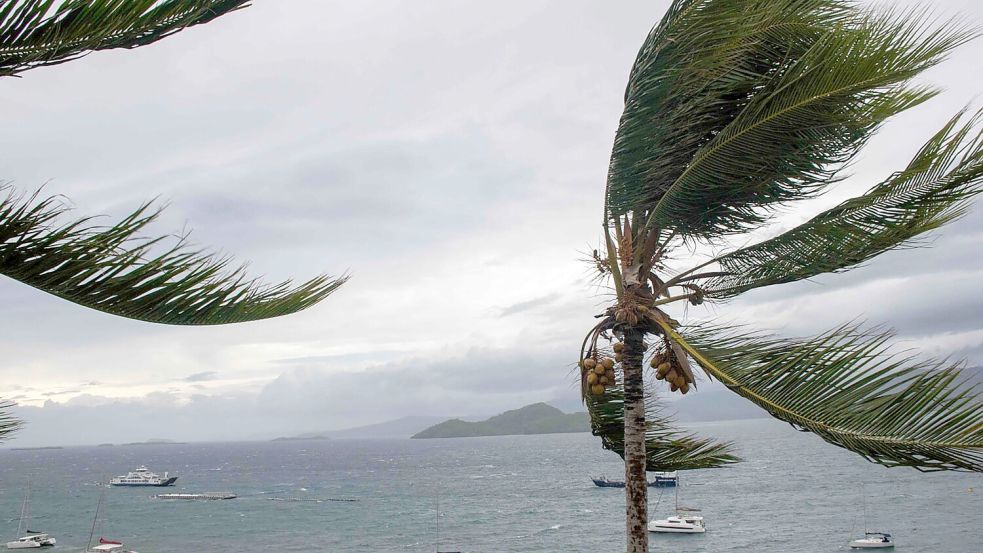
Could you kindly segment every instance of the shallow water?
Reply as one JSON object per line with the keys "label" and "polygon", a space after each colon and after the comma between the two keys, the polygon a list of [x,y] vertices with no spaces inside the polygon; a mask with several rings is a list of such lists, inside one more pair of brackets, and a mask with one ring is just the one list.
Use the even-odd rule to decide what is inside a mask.
{"label": "shallow water", "polygon": [[[142,553],[209,550],[255,552],[283,551],[436,552],[436,509],[439,503],[439,547],[446,551],[624,551],[623,490],[596,488],[589,475],[620,476],[619,457],[599,449],[598,440],[587,434],[434,440],[353,440],[93,447],[35,451],[0,451],[0,532],[5,540],[14,538],[27,476],[32,478],[34,529],[50,532],[60,541],[55,551],[81,551],[88,538],[100,489],[95,483],[145,464],[156,472],[170,471],[181,477],[168,492],[235,491],[238,500],[200,502],[155,500],[149,496],[164,489],[109,488],[96,534],[119,539]],[[863,529],[862,489],[867,495],[868,527],[893,533],[899,551],[969,553],[983,550],[983,475],[952,473],[924,474],[905,468],[885,469],[775,421],[759,420],[693,424],[694,431],[735,441],[745,462],[731,468],[684,473],[679,503],[702,508],[709,527],[705,535],[652,536],[652,552],[732,552],[847,551],[846,542]],[[650,510],[661,518],[670,513],[675,492],[652,490]]]}

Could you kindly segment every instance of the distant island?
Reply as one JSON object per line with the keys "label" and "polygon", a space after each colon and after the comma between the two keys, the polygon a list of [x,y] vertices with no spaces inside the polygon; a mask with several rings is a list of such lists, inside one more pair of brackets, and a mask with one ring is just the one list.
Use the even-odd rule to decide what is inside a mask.
{"label": "distant island", "polygon": [[566,413],[545,403],[537,403],[514,410],[508,411],[485,420],[476,422],[469,422],[459,419],[451,419],[432,426],[412,436],[413,439],[516,435],[587,432],[591,429],[586,412]]}

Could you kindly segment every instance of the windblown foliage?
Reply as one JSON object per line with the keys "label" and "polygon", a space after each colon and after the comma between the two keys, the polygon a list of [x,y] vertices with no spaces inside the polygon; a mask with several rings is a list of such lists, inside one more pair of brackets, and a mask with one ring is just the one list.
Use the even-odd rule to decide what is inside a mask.
{"label": "windblown foliage", "polygon": [[8,436],[17,430],[20,426],[21,422],[10,414],[10,410],[13,406],[12,402],[0,400],[0,441],[2,441]]}
{"label": "windblown foliage", "polygon": [[[646,437],[647,471],[666,471],[716,468],[740,461],[732,452],[730,443],[717,443],[711,440],[698,438],[673,428],[671,421],[663,416],[653,395],[649,393],[646,403]],[[586,395],[585,400],[594,435],[600,437],[604,448],[615,452],[624,458],[624,420],[623,391],[617,385],[600,397]]]}
{"label": "windblown foliage", "polygon": [[933,97],[934,90],[906,84],[913,76],[939,62],[948,52],[971,36],[956,26],[926,27],[919,13],[880,15],[864,12],[846,0],[677,0],[645,41],[633,67],[626,94],[625,109],[615,141],[607,186],[607,200],[611,218],[630,213],[648,223],[636,226],[636,233],[651,229],[674,231],[684,237],[712,239],[750,229],[766,221],[769,207],[811,196],[833,181],[838,168],[851,159],[883,120]]}
{"label": "windblown foliage", "polygon": [[707,326],[686,327],[685,338],[667,326],[667,333],[687,350],[705,371],[739,394],[767,410],[772,416],[814,433],[833,444],[861,454],[873,462],[888,466],[909,466],[924,470],[960,470],[983,471],[983,410],[979,406],[977,391],[959,379],[959,365],[936,362],[919,363],[914,359],[888,354],[890,333],[864,330],[855,325],[847,325],[810,339],[798,340],[773,337],[744,329]]}
{"label": "windblown foliage", "polygon": [[246,277],[243,267],[230,269],[230,259],[190,248],[183,237],[168,245],[165,238],[145,239],[138,234],[161,213],[146,204],[110,228],[95,226],[91,217],[59,224],[56,220],[68,210],[53,197],[37,201],[37,195],[24,199],[7,190],[7,195],[0,203],[0,273],[16,280],[75,303],[111,314],[156,323],[186,325],[212,325],[258,320],[297,312],[317,303],[336,289],[346,280],[320,276],[295,287],[288,281],[269,286]]}
{"label": "windblown foliage", "polygon": [[190,26],[206,23],[229,12],[247,6],[247,0],[6,0],[0,3],[0,76],[11,76],[35,67],[58,64],[75,59],[92,51],[117,48],[134,48],[150,44]]}
{"label": "windblown foliage", "polygon": [[727,298],[757,287],[806,279],[822,273],[847,269],[888,250],[905,246],[921,234],[939,227],[963,214],[971,197],[983,190],[983,143],[978,126],[982,114],[978,113],[966,125],[957,127],[960,116],[956,116],[921,149],[906,169],[893,175],[860,197],[853,198],[815,217],[806,223],[779,236],[753,246],[744,248],[715,259],[724,274],[709,281],[705,286],[707,298]]}

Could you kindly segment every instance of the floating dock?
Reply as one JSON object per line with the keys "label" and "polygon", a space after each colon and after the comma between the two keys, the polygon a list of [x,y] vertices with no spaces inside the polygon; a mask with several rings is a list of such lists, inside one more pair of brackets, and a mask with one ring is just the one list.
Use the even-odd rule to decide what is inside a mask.
{"label": "floating dock", "polygon": [[209,492],[205,493],[172,493],[158,494],[154,496],[157,499],[184,500],[227,500],[237,498],[236,494],[229,492]]}

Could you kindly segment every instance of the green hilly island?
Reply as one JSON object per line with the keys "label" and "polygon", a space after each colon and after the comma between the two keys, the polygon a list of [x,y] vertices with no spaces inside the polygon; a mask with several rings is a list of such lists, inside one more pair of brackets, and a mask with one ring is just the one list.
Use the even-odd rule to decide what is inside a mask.
{"label": "green hilly island", "polygon": [[581,412],[567,414],[556,408],[544,403],[537,403],[506,412],[482,421],[469,422],[458,419],[451,419],[430,427],[412,436],[415,439],[466,437],[488,436],[588,432],[590,428],[587,413]]}

